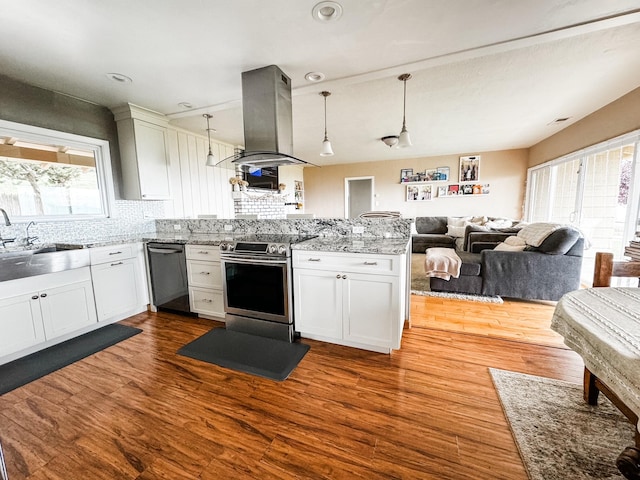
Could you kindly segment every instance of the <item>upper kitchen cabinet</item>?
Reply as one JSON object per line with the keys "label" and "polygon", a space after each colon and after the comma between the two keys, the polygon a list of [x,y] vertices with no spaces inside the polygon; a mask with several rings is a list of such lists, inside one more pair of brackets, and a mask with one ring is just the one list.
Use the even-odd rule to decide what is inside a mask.
{"label": "upper kitchen cabinet", "polygon": [[171,198],[169,166],[168,131],[167,133],[168,119],[163,115],[132,104],[127,105],[113,109],[114,116],[117,123],[123,177],[122,194],[123,198],[131,200],[167,200]]}

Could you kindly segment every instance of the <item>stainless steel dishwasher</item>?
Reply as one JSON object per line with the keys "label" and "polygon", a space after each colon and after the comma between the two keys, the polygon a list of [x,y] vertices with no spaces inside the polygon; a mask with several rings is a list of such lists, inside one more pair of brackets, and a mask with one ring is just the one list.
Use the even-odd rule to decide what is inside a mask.
{"label": "stainless steel dishwasher", "polygon": [[190,313],[185,247],[183,244],[173,244],[149,242],[147,246],[147,253],[153,304],[157,309],[173,311],[184,313]]}

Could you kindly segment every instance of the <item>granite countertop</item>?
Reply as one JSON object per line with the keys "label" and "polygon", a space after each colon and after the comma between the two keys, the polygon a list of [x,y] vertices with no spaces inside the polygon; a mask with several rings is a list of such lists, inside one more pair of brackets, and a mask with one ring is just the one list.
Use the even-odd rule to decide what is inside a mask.
{"label": "granite countertop", "polygon": [[[34,250],[54,246],[63,249],[73,249],[92,248],[129,243],[151,241],[165,243],[197,244],[204,245],[218,245],[225,240],[233,240],[234,234],[227,233],[158,233],[151,232],[128,235],[112,236],[102,238],[78,239],[60,242],[22,246],[10,247],[0,251],[0,255],[13,252]],[[318,237],[292,245],[292,249],[333,252],[365,253],[374,254],[388,254],[393,255],[406,253],[410,243],[410,238],[376,238],[342,237]],[[238,234],[235,236],[243,236],[247,234]]]}
{"label": "granite countertop", "polygon": [[398,255],[407,253],[410,243],[410,238],[367,238],[345,237],[319,237],[292,245],[292,250],[300,250],[355,253],[374,254]]}

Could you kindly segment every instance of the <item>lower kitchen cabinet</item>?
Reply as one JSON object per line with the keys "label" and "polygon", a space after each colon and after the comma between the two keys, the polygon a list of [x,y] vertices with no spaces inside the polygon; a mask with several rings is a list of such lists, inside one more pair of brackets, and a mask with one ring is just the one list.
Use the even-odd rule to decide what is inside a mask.
{"label": "lower kitchen cabinet", "polygon": [[[0,355],[4,364],[5,357],[17,352],[32,353],[27,350],[32,347],[34,351],[39,349],[38,345],[47,346],[56,342],[48,342],[97,323],[97,318],[89,267],[84,267],[71,270],[15,280],[2,283],[2,297],[0,301]],[[7,362],[14,358],[7,358]]]}
{"label": "lower kitchen cabinet", "polygon": [[143,252],[141,244],[126,244],[90,249],[91,265],[91,271],[95,296],[96,308],[99,321],[115,322],[146,310],[148,302],[146,290],[145,270],[140,266],[144,265]]}
{"label": "lower kitchen cabinet", "polygon": [[304,337],[386,353],[399,348],[404,322],[405,276],[404,272],[406,260],[404,255],[376,255],[294,251],[293,258],[295,328]]}
{"label": "lower kitchen cabinet", "polygon": [[203,317],[212,317],[219,321],[225,318],[223,295],[222,274],[219,247],[207,245],[186,245],[187,269],[190,307],[191,311],[197,313]]}

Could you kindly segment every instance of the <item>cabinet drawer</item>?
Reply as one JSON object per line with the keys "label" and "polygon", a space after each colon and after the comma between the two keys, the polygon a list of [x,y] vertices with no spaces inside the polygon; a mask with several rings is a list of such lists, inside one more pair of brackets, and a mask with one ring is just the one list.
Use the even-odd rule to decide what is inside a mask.
{"label": "cabinet drawer", "polygon": [[107,247],[91,248],[89,250],[91,265],[117,261],[130,258],[134,258],[136,255],[135,245],[131,244],[126,244],[122,245],[116,245]]}
{"label": "cabinet drawer", "polygon": [[224,310],[223,293],[220,291],[208,289],[190,287],[189,289],[190,305],[191,311],[202,314],[224,318],[225,315]]}
{"label": "cabinet drawer", "polygon": [[392,275],[399,274],[401,268],[400,256],[392,255],[340,253],[333,253],[309,251],[293,251],[293,268],[300,268],[346,272],[350,272]]}
{"label": "cabinet drawer", "polygon": [[188,282],[189,286],[192,286],[208,288],[222,288],[222,275],[220,262],[215,262],[192,260],[187,260]]}
{"label": "cabinet drawer", "polygon": [[205,245],[186,245],[186,258],[195,260],[216,261],[220,261],[220,253],[219,246]]}

